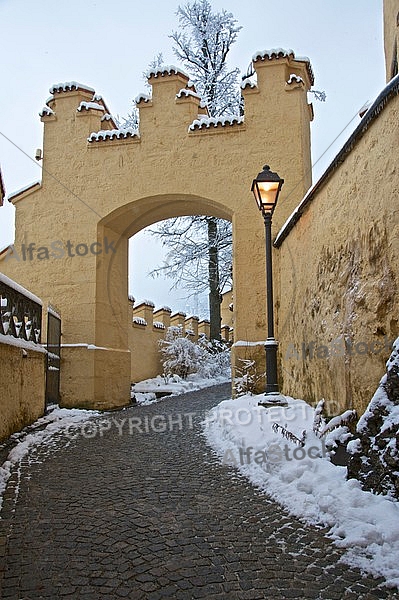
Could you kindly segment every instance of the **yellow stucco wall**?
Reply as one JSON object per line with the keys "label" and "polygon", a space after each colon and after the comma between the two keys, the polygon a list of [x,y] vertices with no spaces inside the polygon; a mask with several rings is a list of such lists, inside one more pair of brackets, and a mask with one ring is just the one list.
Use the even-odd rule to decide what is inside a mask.
{"label": "yellow stucco wall", "polygon": [[[280,276],[278,319],[278,335],[282,365],[281,374],[284,392],[313,401],[325,398],[331,414],[353,406],[361,413],[368,404],[385,370],[385,363],[390,354],[391,343],[399,334],[397,297],[399,282],[399,171],[399,96],[394,92],[345,156],[337,161],[337,167],[313,195],[313,199],[279,248]],[[348,343],[345,350],[343,339]]]}
{"label": "yellow stucco wall", "polygon": [[384,44],[386,68],[386,80],[389,81],[394,75],[398,73],[399,53],[399,0],[384,0]]}
{"label": "yellow stucco wall", "polygon": [[[32,423],[38,418],[44,414],[45,404],[45,380],[46,356],[44,352],[34,348],[32,343],[26,343],[24,348],[13,345],[13,339],[0,340],[0,376],[1,382],[0,405],[0,442],[7,438],[13,433]],[[1,336],[6,338],[9,336]]]}
{"label": "yellow stucco wall", "polygon": [[[65,406],[80,405],[105,408],[125,405],[130,399],[131,359],[128,342],[127,270],[128,262],[128,238],[143,228],[168,217],[198,214],[206,214],[233,220],[235,303],[235,335],[237,340],[252,342],[265,339],[264,227],[250,190],[252,180],[266,162],[283,176],[286,183],[273,221],[276,229],[281,226],[310,185],[310,120],[313,114],[306,98],[312,76],[308,62],[295,59],[293,54],[276,54],[257,57],[254,63],[257,75],[257,86],[244,88],[245,120],[241,123],[188,129],[200,111],[199,99],[191,95],[177,97],[178,92],[188,84],[188,78],[177,72],[151,77],[152,101],[140,103],[140,136],[88,142],[91,132],[113,129],[113,121],[102,121],[104,101],[95,101],[101,108],[80,104],[93,100],[93,90],[73,86],[55,88],[44,115],[43,172],[41,184],[13,198],[16,209],[16,251],[21,254],[22,244],[51,249],[48,258],[35,252],[32,260],[7,256],[0,257],[0,269],[48,302],[58,306],[63,315],[63,371],[61,381],[61,401]],[[72,249],[60,256],[68,241]],[[241,351],[238,346],[233,352],[233,362]]]}

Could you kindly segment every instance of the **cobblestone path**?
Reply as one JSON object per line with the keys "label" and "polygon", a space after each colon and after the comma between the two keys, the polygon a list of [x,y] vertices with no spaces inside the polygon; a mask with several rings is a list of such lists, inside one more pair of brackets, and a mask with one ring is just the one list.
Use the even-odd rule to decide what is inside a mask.
{"label": "cobblestone path", "polygon": [[381,582],[339,562],[341,554],[319,529],[307,527],[254,488],[231,467],[221,464],[203,440],[200,423],[206,410],[229,396],[229,386],[223,385],[173,398],[146,407],[138,406],[93,419],[91,427],[79,428],[72,441],[64,434],[57,436],[56,449],[36,448],[15,467],[6,490],[0,524],[0,565],[5,568],[0,580],[1,597],[5,600],[54,600],[58,599],[103,600],[123,598],[156,600],[162,598],[183,599],[212,598],[241,599],[358,599],[399,598],[395,592],[378,587]]}

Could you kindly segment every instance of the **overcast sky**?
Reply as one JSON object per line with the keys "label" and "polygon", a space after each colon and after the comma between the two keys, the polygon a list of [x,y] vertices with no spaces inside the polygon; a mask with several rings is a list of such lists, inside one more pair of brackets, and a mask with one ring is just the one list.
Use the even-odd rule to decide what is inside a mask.
{"label": "overcast sky", "polygon": [[[166,63],[176,64],[168,35],[177,27],[176,11],[179,0],[160,0],[154,3],[131,0],[85,0],[74,0],[38,3],[31,0],[0,0],[1,45],[0,130],[0,163],[7,192],[12,192],[41,178],[40,164],[33,159],[36,148],[42,147],[42,126],[38,114],[47,99],[49,87],[55,83],[73,80],[89,85],[102,95],[113,113],[120,116],[126,115],[132,107],[132,99],[145,88],[142,73],[157,53],[162,52]],[[315,165],[314,180],[318,178],[359,121],[357,114],[360,108],[379,93],[385,82],[382,30],[382,0],[261,0],[212,0],[213,9],[226,9],[234,14],[242,28],[230,55],[230,63],[245,72],[255,51],[276,47],[291,48],[299,55],[309,55],[315,74],[315,89],[326,91],[326,103],[313,101],[315,116],[312,126],[312,152]],[[151,298],[157,305],[168,304],[174,309],[196,310],[195,302],[188,306],[185,301],[179,301],[180,293],[166,294],[171,283],[148,279],[147,272],[162,262],[160,251],[153,239],[139,234],[133,246],[140,259],[133,262],[137,268],[130,275],[130,290],[138,299]],[[7,201],[0,211],[0,248],[14,241],[13,208]],[[321,156],[343,129],[344,133],[320,160]]]}

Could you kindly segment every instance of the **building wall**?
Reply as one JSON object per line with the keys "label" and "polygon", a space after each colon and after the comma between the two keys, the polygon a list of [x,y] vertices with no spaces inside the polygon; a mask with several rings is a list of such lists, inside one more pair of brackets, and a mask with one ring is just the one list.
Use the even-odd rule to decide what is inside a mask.
{"label": "building wall", "polygon": [[388,81],[398,73],[399,55],[399,0],[384,0],[384,43],[386,67],[386,80]]}
{"label": "building wall", "polygon": [[[44,125],[42,182],[11,198],[17,210],[15,248],[20,257],[7,253],[0,256],[0,269],[48,302],[55,304],[63,314],[63,343],[64,375],[61,381],[61,399],[64,406],[84,405],[99,408],[123,406],[130,401],[131,358],[128,346],[127,312],[128,280],[128,239],[146,226],[170,217],[201,214],[230,219],[233,225],[235,300],[235,330],[237,339],[250,342],[265,339],[265,321],[264,261],[252,258],[263,255],[264,227],[250,190],[252,180],[266,162],[285,177],[287,194],[282,194],[275,216],[275,228],[281,226],[310,185],[310,122],[313,113],[307,99],[307,91],[313,83],[309,61],[295,58],[292,53],[276,52],[256,57],[257,85],[249,85],[242,91],[245,98],[245,122],[203,126],[199,123],[192,127],[201,112],[200,99],[188,91],[188,77],[172,71],[150,77],[153,99],[140,101],[140,136],[106,138],[104,134],[92,141],[91,133],[115,128],[112,120],[102,120],[107,110],[104,100],[93,99],[93,90],[80,85],[57,85],[41,116]],[[22,259],[22,246],[35,243],[33,258]],[[75,385],[76,373],[90,373],[87,384]],[[233,349],[233,362],[240,353],[238,347]],[[67,241],[72,245],[71,253],[64,252]]]}
{"label": "building wall", "polygon": [[16,340],[7,336],[0,336],[0,378],[1,382],[0,405],[0,442],[7,438],[13,433],[20,430],[44,414],[45,406],[45,380],[46,356],[43,349],[34,348],[34,344]]}
{"label": "building wall", "polygon": [[390,97],[376,105],[375,116],[368,124],[363,118],[358,136],[337,159],[334,167],[298,212],[300,216],[279,245],[280,274],[278,296],[278,338],[280,343],[281,375],[284,392],[313,402],[325,397],[332,413],[351,407],[363,412],[385,371],[385,363],[389,356],[391,343],[399,335],[398,316],[399,262],[399,171],[399,80],[397,84]]}

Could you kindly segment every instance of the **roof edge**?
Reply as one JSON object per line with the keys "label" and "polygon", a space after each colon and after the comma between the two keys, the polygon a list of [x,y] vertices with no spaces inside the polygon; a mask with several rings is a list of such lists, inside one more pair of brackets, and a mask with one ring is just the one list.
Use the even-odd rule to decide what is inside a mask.
{"label": "roof edge", "polygon": [[358,125],[349,137],[317,182],[311,187],[302,200],[292,213],[278,233],[273,245],[278,249],[299,220],[314,197],[328,181],[332,175],[344,161],[351,152],[355,145],[361,138],[368,129],[370,125],[379,115],[392,97],[399,94],[399,74],[390,80],[364,115]]}

